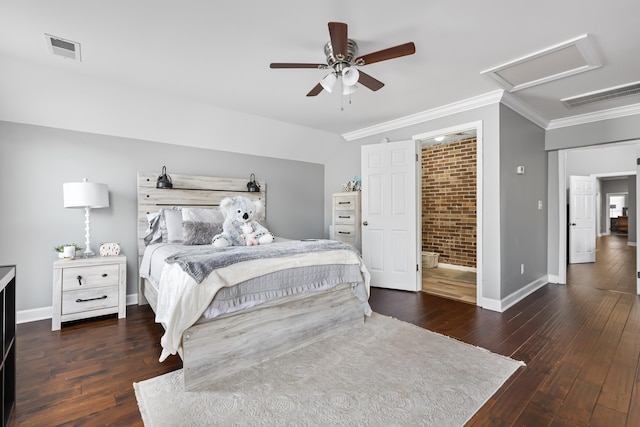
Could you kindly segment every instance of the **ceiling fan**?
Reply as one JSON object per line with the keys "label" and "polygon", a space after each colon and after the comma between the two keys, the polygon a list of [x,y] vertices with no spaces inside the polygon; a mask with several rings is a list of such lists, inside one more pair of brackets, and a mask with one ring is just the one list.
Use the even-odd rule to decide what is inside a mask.
{"label": "ceiling fan", "polygon": [[298,63],[270,63],[270,69],[297,68],[332,69],[306,96],[317,96],[323,89],[331,93],[336,82],[340,79],[342,83],[342,89],[343,95],[348,95],[354,91],[358,82],[373,91],[377,91],[384,86],[382,82],[355,68],[374,63],[413,54],[415,53],[415,44],[411,42],[367,54],[362,56],[358,56],[358,47],[355,41],[347,37],[347,24],[338,22],[329,22],[328,25],[330,37],[330,41],[325,44],[324,51],[326,58],[326,64]]}

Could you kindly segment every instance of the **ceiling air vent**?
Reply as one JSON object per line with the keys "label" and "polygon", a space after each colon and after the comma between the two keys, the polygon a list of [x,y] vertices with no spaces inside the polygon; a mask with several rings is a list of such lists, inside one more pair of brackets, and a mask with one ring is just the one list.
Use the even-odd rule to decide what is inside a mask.
{"label": "ceiling air vent", "polygon": [[45,34],[46,41],[49,52],[54,55],[63,57],[66,59],[70,59],[78,61],[81,61],[80,47],[80,43],[64,39],[53,35]]}
{"label": "ceiling air vent", "polygon": [[627,84],[606,89],[592,92],[572,97],[565,98],[560,100],[568,107],[573,108],[593,103],[627,96],[640,94],[640,82],[635,82],[633,83]]}

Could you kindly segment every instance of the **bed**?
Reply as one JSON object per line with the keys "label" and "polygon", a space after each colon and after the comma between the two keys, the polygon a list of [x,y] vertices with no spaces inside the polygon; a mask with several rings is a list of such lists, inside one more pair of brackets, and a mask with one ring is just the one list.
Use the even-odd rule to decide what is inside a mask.
{"label": "bed", "polygon": [[[247,192],[247,179],[235,179],[172,174],[173,189],[156,189],[157,173],[138,172],[138,190],[139,304],[149,304],[165,329],[162,341],[161,361],[170,354],[178,353],[183,360],[185,391],[207,390],[211,382],[346,329],[361,326],[371,310],[368,304],[369,275],[356,249],[340,242],[324,240],[297,241],[277,238],[274,243],[267,245],[218,249],[204,243],[201,216],[206,215],[212,227],[205,232],[212,233],[219,230],[220,213],[215,210],[222,199],[239,195],[262,201],[268,212],[266,183],[260,181],[261,192]],[[181,219],[182,234],[176,231]]]}

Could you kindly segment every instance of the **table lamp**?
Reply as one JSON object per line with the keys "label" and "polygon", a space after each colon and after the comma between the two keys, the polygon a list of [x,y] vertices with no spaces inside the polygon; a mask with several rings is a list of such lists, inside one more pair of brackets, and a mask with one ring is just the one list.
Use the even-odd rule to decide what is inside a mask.
{"label": "table lamp", "polygon": [[63,183],[64,208],[85,208],[85,249],[83,253],[83,257],[91,257],[95,255],[90,246],[90,210],[93,208],[103,208],[109,206],[108,188],[107,184],[91,183],[84,177],[83,182]]}

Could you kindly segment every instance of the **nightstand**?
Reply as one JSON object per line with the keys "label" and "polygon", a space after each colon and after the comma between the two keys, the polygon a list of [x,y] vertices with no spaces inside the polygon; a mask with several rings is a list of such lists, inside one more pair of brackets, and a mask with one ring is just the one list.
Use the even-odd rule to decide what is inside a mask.
{"label": "nightstand", "polygon": [[52,331],[60,330],[62,322],[118,313],[118,318],[126,318],[126,256],[115,256],[80,258],[69,260],[60,259],[53,262],[53,292],[52,315]]}

